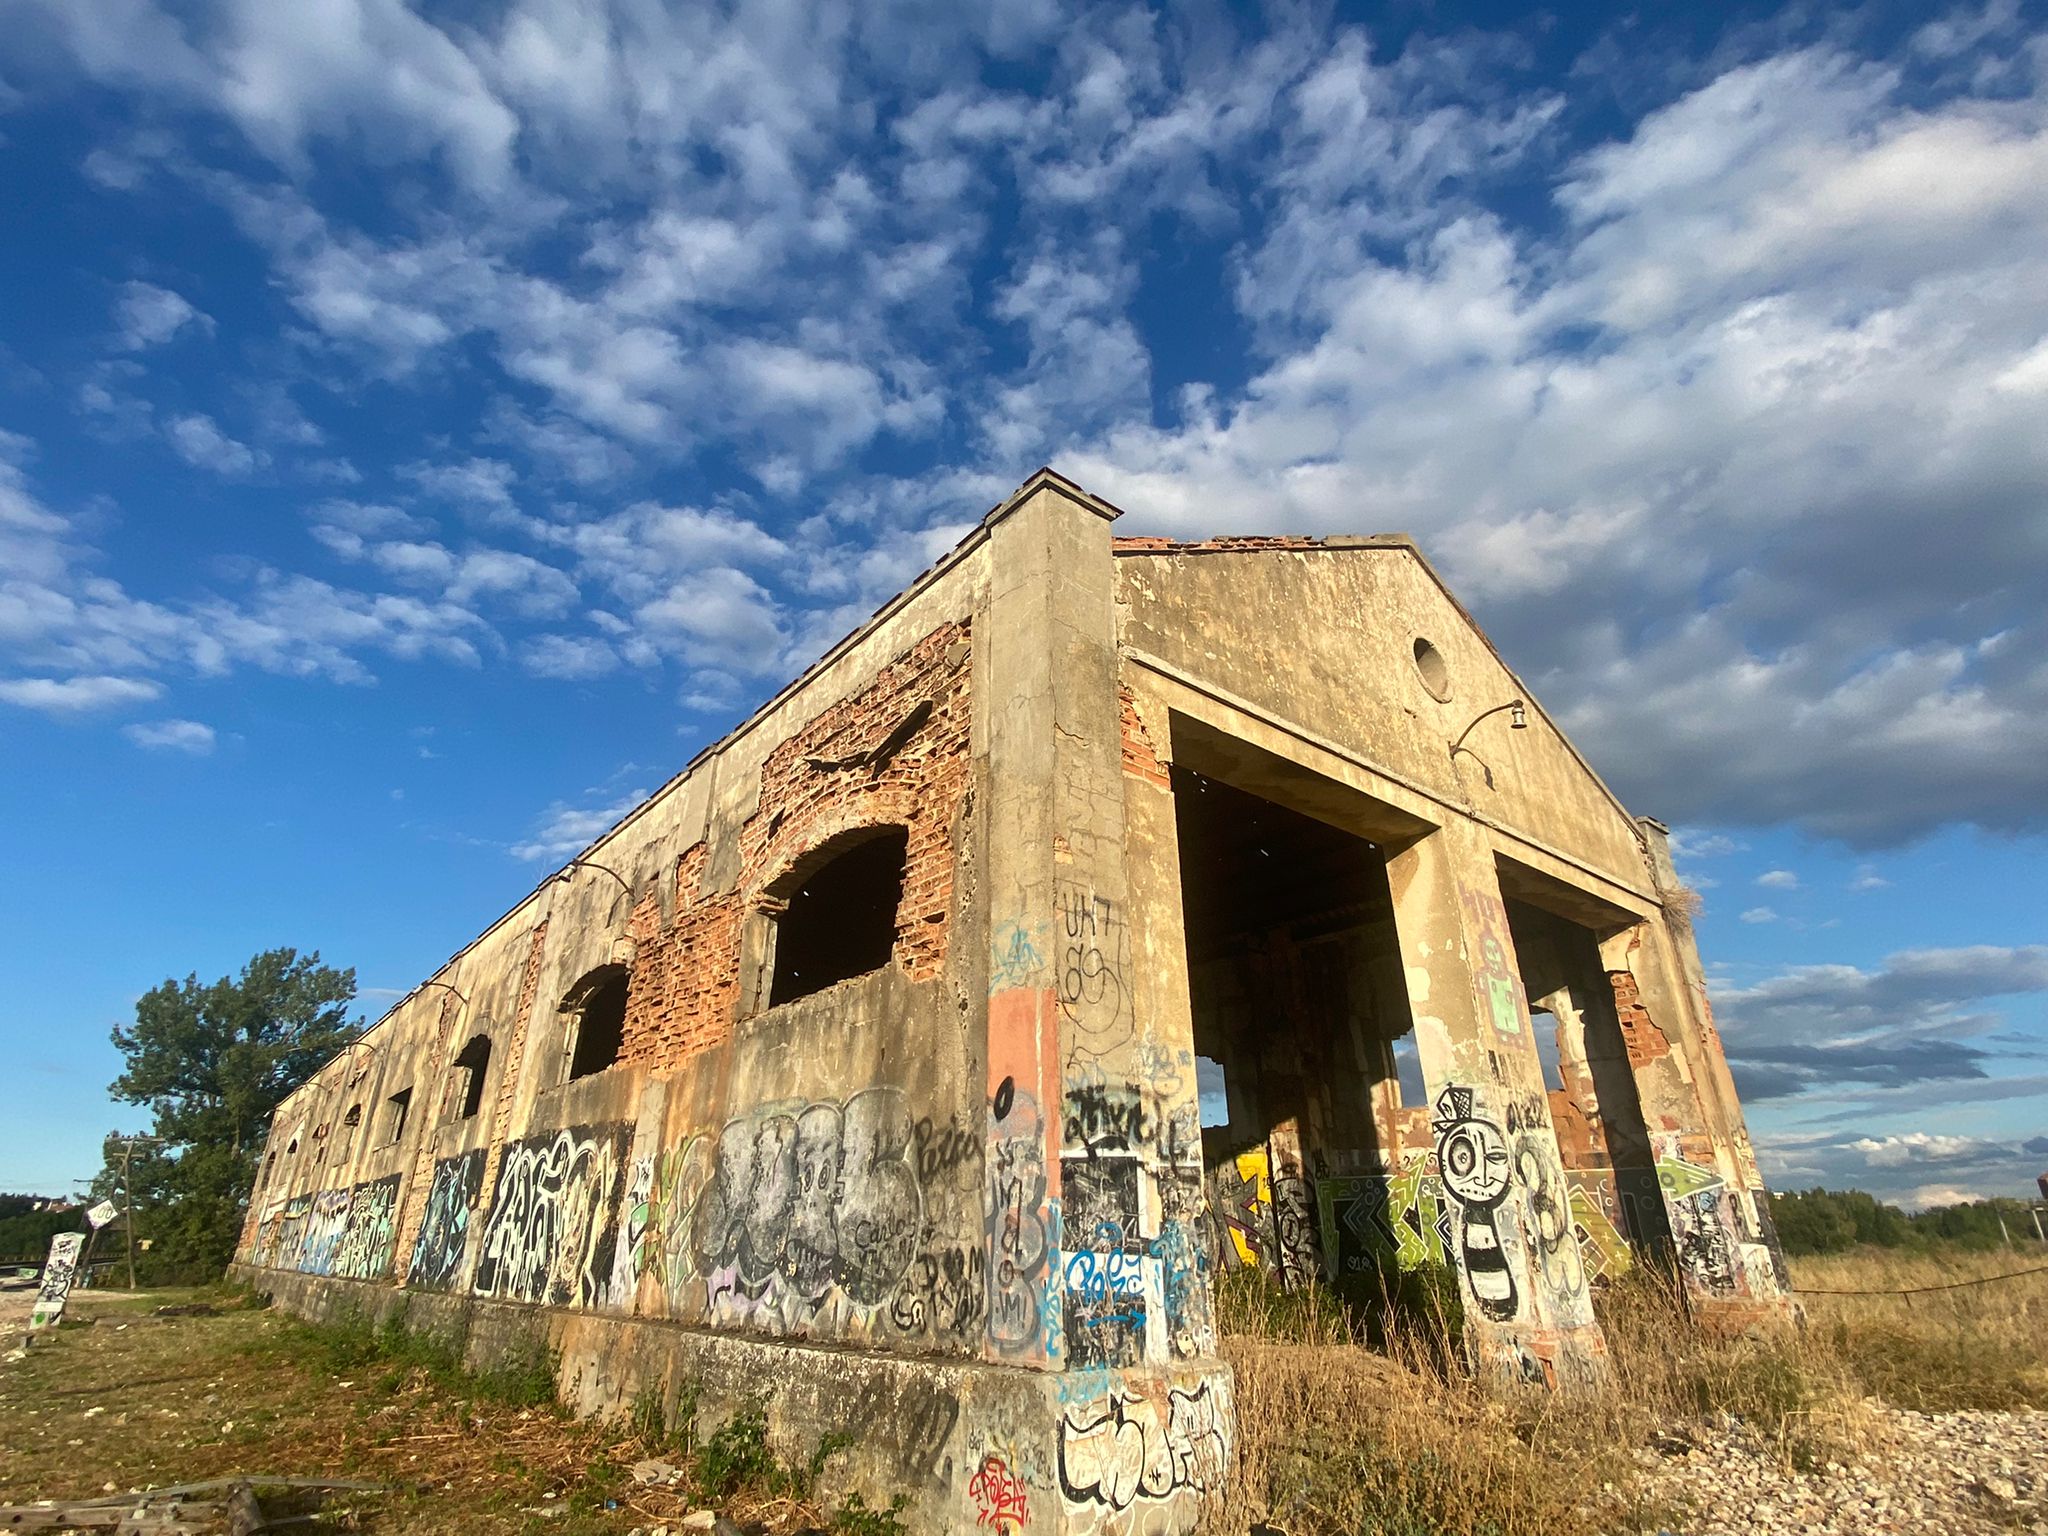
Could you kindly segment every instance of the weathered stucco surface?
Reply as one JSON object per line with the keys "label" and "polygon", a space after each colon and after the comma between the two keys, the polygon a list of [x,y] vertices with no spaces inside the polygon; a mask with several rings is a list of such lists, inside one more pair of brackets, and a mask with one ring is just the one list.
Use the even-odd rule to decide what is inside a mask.
{"label": "weathered stucco surface", "polygon": [[[1756,1177],[1659,829],[1632,821],[1533,704],[1528,731],[1481,725],[1459,758],[1448,747],[1478,711],[1525,693],[1413,549],[1397,539],[1203,549],[1110,538],[1114,510],[1042,471],[921,581],[457,956],[278,1110],[239,1260],[242,1273],[308,1314],[351,1306],[463,1337],[478,1360],[543,1336],[561,1351],[564,1395],[584,1411],[617,1411],[654,1394],[715,1420],[757,1397],[792,1457],[833,1433],[853,1437],[831,1475],[883,1502],[901,1493],[918,1529],[1191,1530],[1230,1466],[1230,1374],[1216,1356],[1212,1293],[1220,1269],[1262,1266],[1284,1282],[1438,1262],[1458,1274],[1476,1362],[1563,1385],[1604,1367],[1587,1286],[1648,1247],[1672,1254],[1704,1304],[1771,1306],[1782,1293]],[[900,897],[885,962],[791,1001],[776,1002],[778,933],[882,828],[901,838]],[[1314,854],[1262,915],[1200,863],[1238,834],[1189,800],[1208,788]],[[615,1061],[573,1076],[596,1039],[605,995],[624,996]],[[1427,1098],[1401,1103],[1394,1054],[1412,1039]],[[1212,1069],[1231,1075],[1229,1122],[1205,1112],[1200,1083]],[[1536,1021],[1561,1042],[1560,1081],[1546,1086]],[[1427,687],[1414,661],[1422,637],[1445,664]]]}

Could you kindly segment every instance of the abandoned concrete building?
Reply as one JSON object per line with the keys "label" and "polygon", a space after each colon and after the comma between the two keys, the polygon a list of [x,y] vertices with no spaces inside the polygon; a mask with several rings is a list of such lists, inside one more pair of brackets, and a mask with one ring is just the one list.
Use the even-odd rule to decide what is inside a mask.
{"label": "abandoned concrete building", "polygon": [[1566,1387],[1606,1368],[1589,1289],[1648,1253],[1676,1269],[1696,1310],[1747,1315],[1786,1304],[1785,1277],[1662,826],[1630,816],[1549,719],[1406,537],[1117,539],[1108,504],[1042,470],[900,596],[460,952],[278,1109],[266,1148],[237,1272],[302,1313],[348,1306],[461,1335],[477,1360],[539,1334],[558,1352],[564,1399],[588,1412],[662,1400],[711,1422],[754,1400],[792,1452],[850,1434],[832,1475],[879,1501],[903,1494],[913,1530],[1188,1531],[1221,1487],[1233,1452],[1231,1377],[1217,1350],[1213,1299],[1227,1272],[1380,1286],[1431,1265],[1454,1278],[1475,1367]]}

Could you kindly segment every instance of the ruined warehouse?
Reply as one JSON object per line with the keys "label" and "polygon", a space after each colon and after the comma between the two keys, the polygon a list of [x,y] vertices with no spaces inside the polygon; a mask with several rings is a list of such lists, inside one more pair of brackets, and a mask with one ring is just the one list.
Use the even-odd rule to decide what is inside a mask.
{"label": "ruined warehouse", "polygon": [[237,1271],[303,1313],[351,1307],[462,1335],[479,1361],[541,1335],[559,1351],[563,1395],[586,1412],[662,1402],[712,1424],[757,1399],[792,1457],[846,1434],[831,1475],[881,1501],[902,1493],[917,1530],[1188,1531],[1224,1482],[1233,1438],[1230,1372],[1217,1356],[1212,1299],[1225,1271],[1377,1287],[1431,1265],[1454,1274],[1478,1368],[1565,1386],[1605,1368],[1588,1288],[1649,1253],[1677,1266],[1696,1308],[1745,1315],[1784,1304],[1785,1277],[1661,826],[1631,817],[1548,719],[1407,538],[1116,539],[1113,507],[1042,470],[914,585],[461,952],[278,1109]]}

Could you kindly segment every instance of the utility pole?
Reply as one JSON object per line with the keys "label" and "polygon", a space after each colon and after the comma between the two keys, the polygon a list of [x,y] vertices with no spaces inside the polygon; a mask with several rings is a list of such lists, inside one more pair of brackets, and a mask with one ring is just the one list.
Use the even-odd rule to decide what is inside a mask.
{"label": "utility pole", "polygon": [[133,1152],[137,1146],[160,1146],[166,1144],[165,1139],[150,1136],[110,1133],[106,1140],[111,1161],[113,1147],[119,1146],[121,1161],[121,1186],[123,1198],[123,1216],[126,1240],[127,1289],[132,1292],[137,1288],[135,1265],[136,1241],[131,1173]]}

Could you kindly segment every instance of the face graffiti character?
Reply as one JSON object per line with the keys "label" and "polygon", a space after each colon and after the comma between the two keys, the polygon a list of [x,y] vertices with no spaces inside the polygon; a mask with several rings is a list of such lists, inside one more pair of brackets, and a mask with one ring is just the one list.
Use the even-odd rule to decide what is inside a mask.
{"label": "face graffiti character", "polygon": [[1505,1137],[1499,1126],[1474,1114],[1474,1090],[1451,1086],[1438,1097],[1434,1122],[1440,1172],[1445,1191],[1458,1203],[1462,1217],[1462,1256],[1466,1280],[1478,1304],[1488,1316],[1501,1321],[1513,1319],[1520,1305],[1510,1265],[1500,1241],[1495,1212],[1508,1192],[1513,1165]]}

